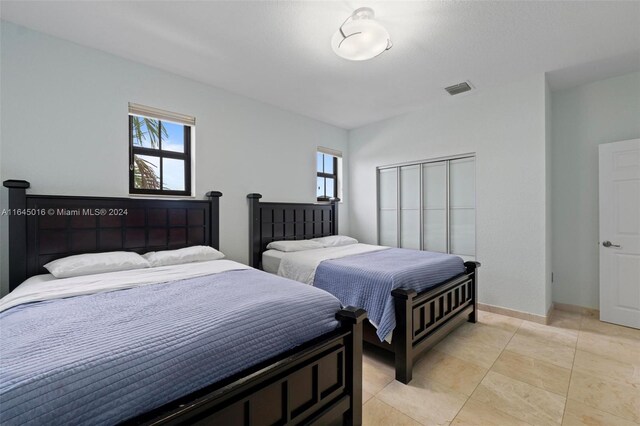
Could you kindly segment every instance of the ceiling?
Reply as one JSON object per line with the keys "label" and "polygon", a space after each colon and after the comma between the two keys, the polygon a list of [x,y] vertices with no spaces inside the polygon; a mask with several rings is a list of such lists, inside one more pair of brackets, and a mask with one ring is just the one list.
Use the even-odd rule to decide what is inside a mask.
{"label": "ceiling", "polygon": [[[517,80],[532,74],[567,69],[556,80],[566,87],[576,79],[593,78],[600,66],[608,76],[631,68],[640,69],[640,2],[551,1],[545,2],[338,1],[137,1],[121,2],[1,1],[0,10],[2,19],[209,84],[347,129],[411,111],[449,96],[442,88],[468,79],[479,90]],[[330,48],[331,36],[352,11],[362,5],[374,8],[378,20],[389,30],[394,47],[371,61],[351,62],[337,57]],[[579,64],[589,64],[587,73]]]}

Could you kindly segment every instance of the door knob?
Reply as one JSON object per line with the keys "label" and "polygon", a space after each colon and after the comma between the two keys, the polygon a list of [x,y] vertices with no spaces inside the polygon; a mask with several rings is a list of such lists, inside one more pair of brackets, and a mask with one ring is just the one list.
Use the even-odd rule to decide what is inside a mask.
{"label": "door knob", "polygon": [[602,243],[603,246],[608,248],[610,247],[614,247],[618,248],[621,246],[619,245],[613,244],[609,241],[607,240]]}

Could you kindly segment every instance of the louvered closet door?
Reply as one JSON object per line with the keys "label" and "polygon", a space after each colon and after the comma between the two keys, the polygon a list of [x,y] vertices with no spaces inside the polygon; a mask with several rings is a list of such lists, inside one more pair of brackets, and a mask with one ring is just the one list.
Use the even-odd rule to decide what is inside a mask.
{"label": "louvered closet door", "polygon": [[475,162],[474,158],[465,158],[457,160],[451,160],[449,167],[450,170],[449,175],[450,200],[449,204],[450,212],[450,253],[465,256],[475,256]]}
{"label": "louvered closet door", "polygon": [[447,171],[446,162],[435,162],[422,165],[423,169],[423,234],[424,250],[447,253]]}
{"label": "louvered closet door", "polygon": [[415,249],[420,250],[420,197],[420,165],[413,165],[409,166],[404,166],[400,168],[400,191],[401,189],[400,204],[401,208],[400,215],[400,228],[401,232],[400,245],[402,248]]}
{"label": "louvered closet door", "polygon": [[398,243],[398,173],[396,168],[379,170],[379,213],[379,244],[386,246],[397,247]]}

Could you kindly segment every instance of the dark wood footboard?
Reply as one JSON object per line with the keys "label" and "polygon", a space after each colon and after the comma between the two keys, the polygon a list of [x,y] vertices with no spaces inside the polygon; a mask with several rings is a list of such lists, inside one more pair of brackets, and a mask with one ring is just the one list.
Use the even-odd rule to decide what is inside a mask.
{"label": "dark wood footboard", "polygon": [[282,424],[357,425],[362,424],[362,326],[367,314],[363,310],[349,307],[337,312],[336,317],[342,324],[340,329],[292,351],[239,374],[221,384],[216,384],[130,421],[125,424],[162,425],[225,425],[234,426]]}
{"label": "dark wood footboard", "polygon": [[[466,262],[464,273],[432,289],[419,293],[414,290],[397,289],[391,292],[394,299],[396,322],[391,344],[380,342],[374,331],[369,330],[365,335],[365,340],[378,346],[394,352],[395,358],[396,380],[406,384],[411,381],[414,360],[422,353],[435,345],[457,327],[467,321],[475,323],[477,319],[477,269],[481,264],[477,262]],[[366,324],[372,329],[372,325]]]}
{"label": "dark wood footboard", "polygon": [[[458,326],[467,321],[477,322],[477,269],[481,264],[477,262],[466,262],[464,273],[433,288],[420,293],[413,290],[395,290],[391,293],[394,298],[396,325],[393,333],[392,344],[380,341],[373,326],[366,320],[364,328],[364,340],[370,343],[395,353],[396,379],[406,384],[411,380],[413,363],[417,356],[432,347]],[[249,202],[249,264],[257,269],[262,267],[262,254],[270,242],[280,240],[299,240],[332,235],[337,235],[338,204],[334,202],[322,203],[297,203],[261,202],[262,194],[253,193],[247,195]]]}

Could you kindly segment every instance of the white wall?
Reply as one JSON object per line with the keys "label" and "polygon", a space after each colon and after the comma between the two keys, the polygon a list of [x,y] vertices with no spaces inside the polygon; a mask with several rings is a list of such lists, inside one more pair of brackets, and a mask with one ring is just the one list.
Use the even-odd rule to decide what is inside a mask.
{"label": "white wall", "polygon": [[497,88],[480,90],[467,96],[453,97],[417,112],[397,117],[350,131],[349,140],[351,178],[350,217],[351,233],[364,242],[376,243],[376,166],[472,152],[476,152],[477,240],[477,258],[482,264],[480,271],[480,302],[545,316],[547,309],[546,280],[547,266],[545,237],[547,233],[545,179],[546,136],[545,123],[545,77],[539,74],[520,82]]}
{"label": "white wall", "polygon": [[[348,175],[347,131],[168,73],[26,29],[2,21],[1,54],[1,179],[25,179],[32,183],[31,193],[50,194],[128,196],[128,101],[196,116],[196,192],[199,199],[210,189],[224,192],[221,202],[221,249],[232,259],[246,262],[248,250],[248,212],[246,193],[261,192],[265,200],[309,202],[315,200],[315,153],[318,145],[345,152],[344,175]],[[3,218],[2,233],[3,295],[7,288],[6,218]],[[348,182],[344,183],[346,203],[341,204],[340,232],[348,232]]]}
{"label": "white wall", "polygon": [[553,182],[552,197],[554,301],[592,308],[599,308],[598,185],[598,144],[640,138],[640,72],[622,76],[599,81],[552,93],[552,127],[553,147],[552,176]]}

